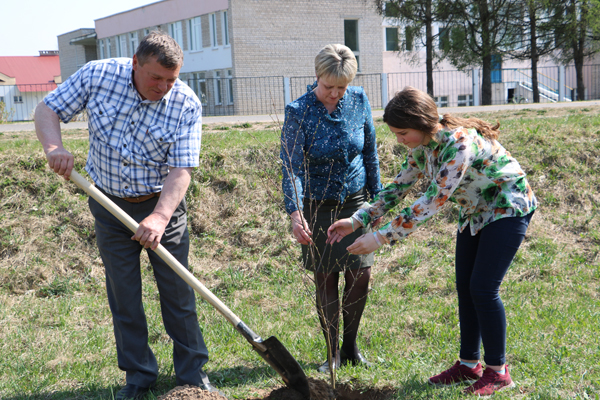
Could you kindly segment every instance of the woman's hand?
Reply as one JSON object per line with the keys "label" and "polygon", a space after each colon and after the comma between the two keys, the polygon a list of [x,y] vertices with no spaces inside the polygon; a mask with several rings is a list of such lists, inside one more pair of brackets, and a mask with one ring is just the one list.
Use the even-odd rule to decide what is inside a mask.
{"label": "woman's hand", "polygon": [[308,245],[312,243],[312,233],[308,226],[308,225],[300,211],[294,211],[290,216],[292,220],[292,224],[293,234],[296,239],[300,244],[304,245]]}
{"label": "woman's hand", "polygon": [[351,245],[347,247],[348,252],[356,255],[369,254],[373,252],[381,246],[376,240],[374,235],[378,235],[377,237],[380,243],[384,243],[382,236],[377,232],[373,233],[369,233],[361,236]]}
{"label": "woman's hand", "polygon": [[345,218],[337,221],[329,227],[327,232],[328,238],[326,242],[327,244],[338,243],[342,240],[342,238],[352,233],[355,229],[361,226],[361,224],[351,218]]}

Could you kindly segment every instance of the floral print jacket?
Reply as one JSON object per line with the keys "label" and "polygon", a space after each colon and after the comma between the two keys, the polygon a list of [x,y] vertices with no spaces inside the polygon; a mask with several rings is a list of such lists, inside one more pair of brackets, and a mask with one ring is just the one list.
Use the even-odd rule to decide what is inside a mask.
{"label": "floral print jacket", "polygon": [[409,190],[421,177],[427,177],[431,182],[426,192],[409,207],[402,209],[397,217],[378,231],[393,244],[403,239],[435,214],[448,200],[460,204],[459,227],[461,232],[470,224],[471,235],[475,235],[488,224],[501,218],[527,215],[537,208],[538,202],[519,164],[502,145],[495,140],[487,140],[477,133],[475,129],[466,129],[461,127],[452,130],[441,129],[427,145],[422,145],[410,150],[396,178],[380,192],[370,207],[356,212],[353,217],[365,226],[399,204]]}
{"label": "floral print jacket", "polygon": [[369,101],[362,87],[349,86],[334,111],[330,114],[314,92],[317,82],[307,87],[308,91],[302,96],[287,105],[285,111],[285,119],[281,135],[282,184],[286,211],[290,214],[297,210],[302,210],[304,198],[316,200],[335,200],[343,202],[347,197],[365,187],[368,191],[372,199],[381,189],[375,131]]}

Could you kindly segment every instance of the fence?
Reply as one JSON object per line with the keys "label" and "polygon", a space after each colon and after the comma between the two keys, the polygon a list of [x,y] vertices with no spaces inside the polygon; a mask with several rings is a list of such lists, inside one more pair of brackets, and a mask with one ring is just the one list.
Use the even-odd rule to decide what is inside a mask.
{"label": "fence", "polygon": [[[292,100],[300,97],[315,80],[314,76],[285,77],[281,76],[270,76],[266,77],[235,77],[188,79],[187,83],[198,95],[203,105],[203,116],[234,115],[283,114],[285,105]],[[454,107],[480,105],[482,81],[481,69],[475,69],[467,71],[433,71],[434,98],[438,107]],[[357,74],[352,84],[364,88],[374,109],[383,108],[396,92],[409,85],[426,91],[426,72],[407,72],[403,73]],[[51,84],[37,85],[0,85],[0,110],[0,121],[23,121],[32,119],[35,106],[57,85]],[[525,103],[533,101],[533,82],[529,68],[492,70],[492,104]],[[538,67],[538,86],[541,102],[573,101],[578,100],[575,68],[571,66]],[[583,100],[600,99],[600,65],[584,65],[583,70],[585,93]]]}
{"label": "fence", "polygon": [[33,120],[33,113],[37,105],[48,93],[56,88],[56,84],[52,83],[47,84],[27,85],[0,85],[0,122],[7,121],[22,121]]}

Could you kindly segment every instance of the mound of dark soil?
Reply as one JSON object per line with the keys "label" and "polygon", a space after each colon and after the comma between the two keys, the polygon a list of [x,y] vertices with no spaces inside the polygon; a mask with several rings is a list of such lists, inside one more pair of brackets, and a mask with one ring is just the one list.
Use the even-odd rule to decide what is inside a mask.
{"label": "mound of dark soil", "polygon": [[[393,389],[366,389],[357,390],[346,385],[341,385],[335,390],[326,382],[308,377],[311,395],[311,400],[386,400],[392,397]],[[215,393],[211,393],[201,390],[197,387],[193,387],[186,385],[174,388],[166,394],[158,397],[158,400],[226,400],[226,398]],[[284,386],[274,390],[264,397],[248,399],[246,400],[306,400],[301,394],[294,390]]]}

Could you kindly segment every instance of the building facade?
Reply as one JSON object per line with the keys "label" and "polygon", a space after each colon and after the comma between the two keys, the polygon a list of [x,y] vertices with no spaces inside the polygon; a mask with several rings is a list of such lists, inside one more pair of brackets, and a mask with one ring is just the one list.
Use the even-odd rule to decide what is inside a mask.
{"label": "building facade", "polygon": [[33,119],[33,113],[37,105],[50,91],[54,90],[61,81],[60,63],[57,51],[40,51],[40,56],[24,56],[0,57],[0,118],[2,122],[27,121]]}
{"label": "building facade", "polygon": [[[314,57],[323,46],[330,43],[344,43],[353,50],[358,60],[359,72],[352,84],[364,87],[374,108],[383,107],[395,92],[408,85],[426,90],[425,51],[417,37],[410,38],[411,43],[406,43],[405,28],[397,25],[397,21],[379,15],[372,0],[162,0],[148,5],[95,20],[95,33],[83,30],[65,34],[65,40],[59,40],[62,61],[64,57],[63,80],[81,65],[83,53],[87,63],[95,42],[95,58],[132,57],[141,39],[152,30],[159,29],[168,33],[180,44],[184,52],[184,64],[179,75],[197,94],[204,106],[204,115],[214,115],[282,113],[286,103],[302,95],[314,80]],[[434,78],[434,98],[439,107],[476,105],[481,88],[481,72],[478,68],[461,72],[445,60],[435,65]],[[513,101],[533,101],[529,63],[498,59],[494,60],[493,83],[493,104],[502,104]],[[568,68],[561,73],[558,67],[541,63],[538,77],[542,102],[568,98],[573,91],[574,71]],[[435,34],[442,33],[444,25],[434,25]],[[60,45],[68,40],[70,54]],[[85,50],[74,51],[78,46]]]}
{"label": "building facade", "polygon": [[[314,81],[314,57],[323,46],[330,43],[344,43],[355,52],[359,65],[359,75],[354,84],[361,85],[361,76],[382,73],[382,55],[383,47],[381,18],[370,1],[360,0],[285,0],[281,1],[261,0],[164,0],[96,20],[94,33],[82,29],[59,36],[59,48],[64,59],[63,78],[67,78],[81,66],[84,53],[88,62],[90,38],[95,34],[95,58],[132,57],[141,39],[152,30],[159,29],[168,33],[179,43],[184,52],[184,64],[179,75],[197,94],[203,103],[205,115],[248,114],[269,108],[274,112],[282,112],[285,102],[297,97],[306,91],[306,86]],[[368,95],[380,98],[381,94],[379,90]],[[287,100],[283,95],[287,91]]]}
{"label": "building facade", "polygon": [[73,74],[87,62],[97,59],[96,40],[95,30],[92,28],[82,28],[58,36],[58,43],[60,51],[60,67],[62,76],[67,77]]}

